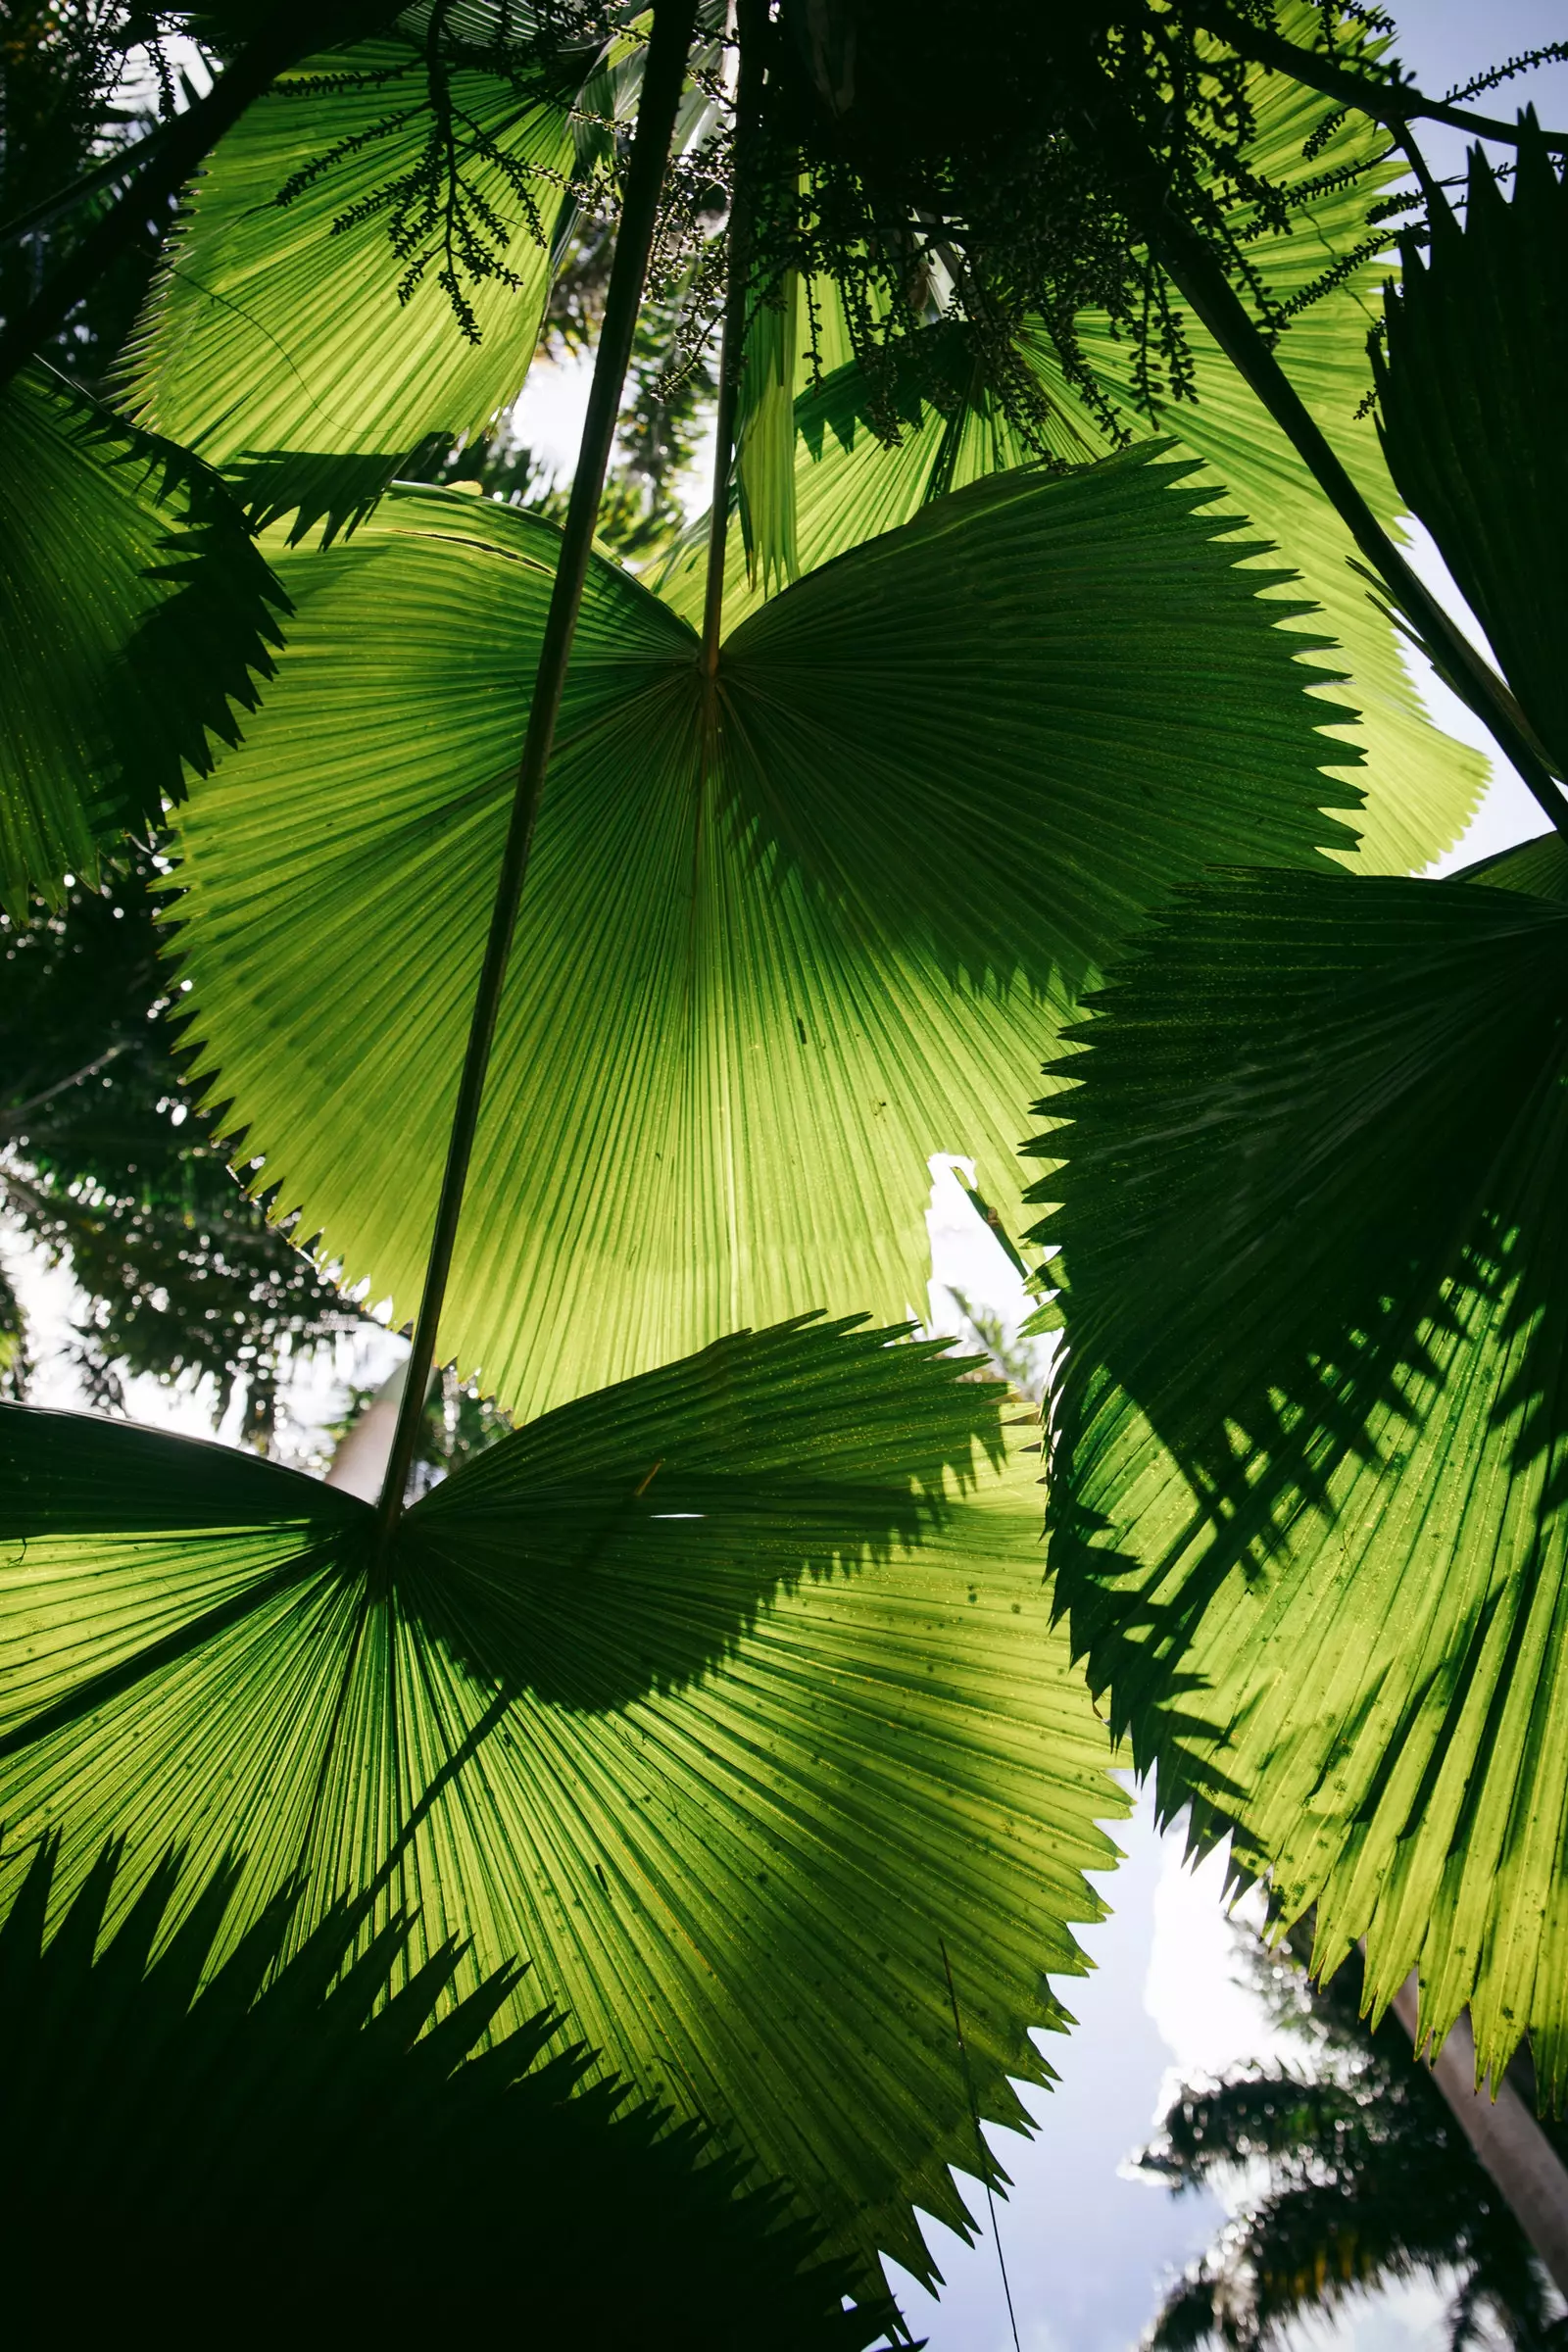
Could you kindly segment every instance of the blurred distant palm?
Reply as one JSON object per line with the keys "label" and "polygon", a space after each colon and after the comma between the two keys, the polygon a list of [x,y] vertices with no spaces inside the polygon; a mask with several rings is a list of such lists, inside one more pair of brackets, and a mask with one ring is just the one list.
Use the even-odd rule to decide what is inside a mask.
{"label": "blurred distant palm", "polygon": [[[1359,1954],[1353,1952],[1326,1988],[1311,1987],[1298,1959],[1310,1938],[1300,1931],[1272,1955],[1248,1935],[1245,1967],[1278,2025],[1300,2040],[1301,2056],[1282,2064],[1250,2063],[1210,2082],[1185,2082],[1166,2111],[1157,2138],[1136,2159],[1141,2172],[1181,2193],[1229,2178],[1249,2184],[1239,2211],[1205,2254],[1171,2287],[1144,2339],[1146,2352],[1197,2352],[1197,2347],[1257,2348],[1285,2343],[1295,2321],[1336,2313],[1352,2295],[1420,2277],[1454,2282],[1446,2334],[1452,2349],[1491,2343],[1538,2352],[1568,2343],[1568,2322],[1518,2223],[1496,2193],[1426,2068],[1412,2061],[1408,2035],[1391,2013],[1375,2032],[1360,2014],[1363,1985]],[[1568,2148],[1568,2131],[1544,2126],[1559,2149]],[[1519,2087],[1534,2105],[1534,2082]]]}

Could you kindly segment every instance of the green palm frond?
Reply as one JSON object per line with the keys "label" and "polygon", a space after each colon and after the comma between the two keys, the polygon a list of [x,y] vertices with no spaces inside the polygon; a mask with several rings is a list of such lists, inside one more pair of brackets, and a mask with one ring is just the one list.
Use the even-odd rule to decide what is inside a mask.
{"label": "green palm frond", "polygon": [[426,40],[400,32],[311,60],[281,78],[220,144],[192,189],[122,366],[129,402],[140,420],[201,453],[267,518],[294,513],[296,534],[324,518],[329,532],[365,512],[419,446],[477,436],[518,393],[533,354],[549,287],[552,240],[576,158],[567,100],[539,94],[538,76],[487,69],[482,48],[432,68]]}
{"label": "green palm frond", "polygon": [[1463,230],[1441,199],[1434,211],[1430,258],[1408,251],[1402,290],[1388,299],[1388,354],[1377,361],[1378,388],[1388,459],[1403,494],[1431,531],[1560,776],[1568,766],[1568,667],[1563,659],[1568,612],[1561,555],[1568,529],[1568,459],[1558,421],[1568,390],[1568,190],[1530,117],[1524,127],[1512,199],[1506,200],[1480,150],[1473,156]]}
{"label": "green palm frond", "polygon": [[68,872],[93,874],[101,848],[135,824],[159,821],[163,799],[179,795],[184,770],[209,767],[212,738],[235,740],[235,710],[255,708],[258,678],[269,676],[285,600],[220,481],[186,454],[125,424],[40,367],[16,378],[0,396],[7,454],[0,503],[0,904],[20,920],[32,891],[57,904]]}
{"label": "green palm frond", "polygon": [[[1560,2102],[1568,2077],[1563,1855],[1568,1848],[1568,1699],[1561,1460],[1568,1418],[1568,1271],[1556,1213],[1567,1136],[1563,1018],[1568,1014],[1568,854],[1555,836],[1452,883],[1257,874],[1193,890],[1102,999],[1044,1108],[1062,1121],[1037,1148],[1057,1163],[1038,1193],[1063,1204],[1036,1236],[1061,1243],[1070,1353],[1056,1403],[1052,1555],[1076,1641],[1171,1805],[1193,1790],[1212,1828],[1234,1819],[1243,1865],[1271,1875],[1287,1920],[1317,1904],[1316,1963],[1331,1969],[1363,1935],[1380,2004],[1419,1966],[1424,2029],[1441,2036],[1468,2002],[1483,2064],[1498,2073],[1528,2029],[1545,2093]],[[1525,895],[1548,857],[1557,866],[1552,896]]]}
{"label": "green palm frond", "polygon": [[373,1923],[417,1906],[406,1963],[415,1972],[464,1938],[452,1984],[464,1991],[514,1958],[635,2092],[710,2126],[793,2191],[872,2284],[878,2247],[931,2275],[909,2203],[965,2229],[948,2165],[974,2165],[974,2131],[942,1963],[945,1942],[962,2004],[968,2072],[985,2115],[1023,2122],[1011,2079],[1050,2079],[1029,2029],[1067,2022],[1047,1982],[1084,1967],[1067,1923],[1102,1913],[1082,1875],[1115,1854],[1097,1821],[1125,1811],[1104,1731],[1049,1620],[1030,1464],[996,1477],[1000,1393],[925,1348],[817,1323],[742,1336],[504,1437],[408,1511],[379,1569],[368,1507],[273,1465],[142,1430],[5,1407],[0,1642],[0,1810],[18,1846],[58,1837],[57,1903],[74,1897],[111,1835],[124,1841],[118,1904],[128,1904],[177,1838],[200,1883],[234,1852],[250,1858],[213,1954],[220,1961],[299,1878],[302,1933],[339,1896],[374,1895]]}
{"label": "green palm frond", "polygon": [[886,2308],[844,2309],[847,2266],[813,2261],[812,2234],[702,2132],[592,2074],[592,2052],[561,2041],[561,2016],[544,2008],[497,2037],[491,2028],[524,1974],[507,1966],[456,1996],[460,1947],[448,1945],[409,1972],[410,1922],[394,1916],[369,1935],[367,1897],[327,1904],[304,1939],[292,1935],[299,1890],[280,1889],[220,1960],[225,1920],[244,1899],[245,1865],[231,1857],[195,1886],[172,1850],[125,1906],[118,1845],[106,1843],[63,1912],[52,1900],[58,1842],[48,1836],[33,1849],[0,1928],[0,2240],[11,2325],[53,2333],[68,2293],[72,2328],[313,2330],[343,2325],[444,2330],[460,2277],[464,2326],[522,2328],[537,2340],[631,2341],[657,2347],[861,2347],[883,2329]]}
{"label": "green palm frond", "polygon": [[[1319,772],[1324,717],[1275,615],[1163,469],[1130,459],[1064,481],[1016,474],[975,489],[800,582],[729,638],[720,667],[712,746],[691,630],[611,563],[593,562],[495,1047],[441,1348],[522,1413],[700,1346],[733,1325],[821,1306],[900,1318],[924,1295],[929,1154],[970,1152],[1005,1221],[1017,1210],[1016,1107],[1077,987],[1169,883],[1236,851],[1292,864],[1349,835],[1319,808],[1350,797]],[[198,787],[178,829],[181,949],[211,1091],[284,1209],[406,1316],[415,1306],[559,537],[543,520],[452,493],[398,492],[348,545],[283,563],[299,613],[275,690],[218,779]]]}
{"label": "green palm frond", "polygon": [[[1368,759],[1354,778],[1366,788],[1359,865],[1401,872],[1424,866],[1461,834],[1484,786],[1485,760],[1430,721],[1404,665],[1398,633],[1353,567],[1354,546],[1282,432],[1198,322],[1187,319],[1195,398],[1156,402],[1156,425],[1202,465],[1218,513],[1245,514],[1250,531],[1266,533],[1319,611],[1308,624],[1335,639],[1334,649],[1307,657],[1330,670],[1360,716],[1343,732]],[[809,568],[906,519],[928,501],[982,475],[1046,453],[1055,464],[1083,464],[1110,448],[1104,421],[1080,400],[1041,320],[1025,318],[1015,336],[1015,359],[1042,403],[1034,439],[1009,416],[960,335],[949,325],[924,329],[904,352],[904,394],[873,386],[854,364],[796,401],[795,532],[801,567]],[[1393,525],[1402,505],[1364,406],[1373,384],[1366,349],[1390,263],[1369,215],[1405,172],[1383,128],[1357,114],[1338,121],[1333,101],[1287,76],[1252,68],[1247,81],[1258,127],[1250,158],[1274,184],[1298,191],[1288,232],[1249,218],[1247,249],[1283,303],[1301,306],[1278,344],[1279,360],[1379,519]],[[1150,429],[1138,382],[1139,351],[1092,308],[1079,315],[1076,333],[1088,380],[1123,429]],[[662,591],[694,621],[701,612],[706,525],[693,531]],[[749,582],[744,550],[734,546],[726,564],[725,612],[732,627],[760,601],[765,581]],[[1315,39],[1320,14],[1309,0],[1291,0],[1278,16],[1285,36]],[[904,420],[901,445],[889,450],[868,419],[891,396]]]}

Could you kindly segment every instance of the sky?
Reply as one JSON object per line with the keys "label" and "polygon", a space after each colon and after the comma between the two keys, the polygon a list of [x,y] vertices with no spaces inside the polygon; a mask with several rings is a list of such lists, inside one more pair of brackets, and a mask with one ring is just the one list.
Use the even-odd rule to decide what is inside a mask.
{"label": "sky", "polygon": [[[1233,1978],[1233,1934],[1222,1912],[1223,1860],[1185,1869],[1179,1831],[1160,1837],[1146,1799],[1117,1835],[1126,1859],[1102,1885],[1114,1909],[1108,1921],[1079,1932],[1094,1973],[1060,1987],[1077,2028],[1044,2044],[1061,2080],[1053,2091],[1023,2093],[1039,2122],[1034,2139],[995,2135],[1014,2187],[998,2212],[1022,2352],[1129,2352],[1157,2304],[1161,2282],[1209,2242],[1225,2214],[1213,2197],[1181,2200],[1126,2175],[1126,2158],[1150,2136],[1158,2110],[1176,2080],[1276,2049],[1266,2016]],[[1401,56],[1425,89],[1444,91],[1503,57],[1568,33],[1568,0],[1410,0],[1398,15]],[[987,2232],[970,2248],[933,2223],[927,2230],[947,2283],[939,2301],[897,2278],[909,2326],[936,2352],[1008,2352],[1012,2339],[994,2241]],[[949,1173],[939,1168],[932,1192],[933,1325],[957,1328],[944,1284],[955,1283],[1015,1322],[1024,1311],[1021,1287]],[[1301,2334],[1300,2352],[1440,2352],[1443,2293],[1425,2284],[1364,2300],[1340,2323]],[[585,369],[536,369],[520,408],[519,430],[539,455],[569,468],[586,392]],[[1544,828],[1540,810],[1515,776],[1497,772],[1468,836],[1435,870],[1450,870]],[[65,1329],[71,1285],[9,1252],[42,1342]],[[174,1396],[149,1380],[133,1384],[129,1404],[136,1417],[211,1434],[203,1398]],[[1568,121],[1568,68],[1550,69],[1518,85],[1555,125]],[[401,1345],[387,1336],[338,1365],[335,1382],[383,1378]],[[1441,721],[1490,751],[1490,739],[1454,700],[1434,686],[1429,697]],[[60,1362],[44,1365],[36,1401],[67,1406],[81,1399]],[[333,1373],[324,1368],[299,1411],[324,1420],[336,1407]],[[1440,131],[1427,140],[1432,160],[1446,172],[1462,167],[1463,138]],[[1434,551],[1417,537],[1418,559],[1433,583],[1457,605]],[[1501,114],[1515,102],[1507,93],[1480,102]]]}

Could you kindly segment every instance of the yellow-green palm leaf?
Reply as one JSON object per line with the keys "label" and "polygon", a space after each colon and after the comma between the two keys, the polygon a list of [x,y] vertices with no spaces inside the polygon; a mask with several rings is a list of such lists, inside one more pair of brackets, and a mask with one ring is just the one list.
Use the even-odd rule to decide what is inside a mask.
{"label": "yellow-green palm leaf", "polygon": [[[442,192],[428,220],[416,202],[401,250],[377,198],[419,167],[433,128],[423,41],[394,34],[311,60],[281,78],[220,142],[190,192],[125,361],[126,390],[138,418],[220,466],[264,514],[298,514],[297,530],[324,516],[332,528],[364,512],[421,443],[449,444],[481,431],[518,393],[534,351],[550,278],[549,244],[575,156],[568,108],[469,63],[449,71],[453,134],[473,225],[497,271],[479,275],[444,238]],[[460,302],[441,278],[450,266]],[[411,288],[412,264],[426,262]]]}
{"label": "yellow-green palm leaf", "polygon": [[[1238,854],[1300,863],[1348,834],[1319,808],[1349,797],[1317,770],[1325,745],[1289,639],[1163,468],[1127,461],[1059,482],[1034,473],[999,478],[802,581],[729,638],[710,718],[690,628],[609,562],[592,566],[507,984],[440,1347],[525,1412],[703,1345],[726,1328],[821,1306],[900,1318],[924,1298],[929,1154],[974,1153],[988,1199],[1017,1207],[1017,1113],[1065,1008],[1108,949],[1178,877]],[[279,678],[241,748],[192,797],[178,823],[180,949],[211,1090],[267,1188],[401,1319],[415,1311],[559,537],[541,520],[456,493],[397,492],[349,543],[282,563],[298,610]]]}
{"label": "yellow-green palm leaf", "polygon": [[374,1918],[417,1908],[409,1961],[465,1938],[459,1992],[515,1957],[531,1964],[512,2006],[520,2020],[550,2000],[635,2088],[710,2125],[794,2189],[870,2275],[879,2246],[927,2271],[909,2201],[963,2227],[947,2164],[974,2162],[973,2132],[943,1965],[947,1945],[982,2111],[1020,2120],[1008,2078],[1049,2079],[1029,2029],[1065,2022],[1046,1980],[1084,1966],[1067,1923],[1101,1914],[1082,1874],[1114,1859],[1098,1819],[1123,1811],[1105,1734],[1051,1622],[1041,1579],[1032,1466],[1000,1476],[999,1392],[924,1348],[822,1323],[743,1336],[519,1430],[412,1509],[379,1570],[368,1506],[258,1460],[126,1427],[0,1407],[5,1559],[0,1571],[0,1802],[13,1873],[46,1832],[61,1839],[54,1900],[66,1903],[112,1835],[125,1843],[114,1900],[122,1910],[175,1842],[189,1858],[175,1905],[191,1902],[223,1856],[249,1856],[210,1964],[302,1873],[301,1934],[339,1895],[375,1894]]}
{"label": "yellow-green palm leaf", "polygon": [[1195,890],[1103,997],[1045,1107],[1068,1122],[1040,1141],[1058,1164],[1039,1190],[1062,1205],[1039,1233],[1062,1246],[1069,1356],[1056,1406],[1051,1556],[1079,1648],[1172,1807],[1193,1795],[1203,1829],[1236,1823],[1242,1862],[1271,1876],[1287,1920],[1316,1904],[1318,1962],[1332,1967],[1360,1936],[1380,2002],[1419,1967],[1424,2024],[1442,2035],[1468,2002],[1481,2060],[1496,2079],[1527,2030],[1543,2081],[1559,2100],[1568,2083],[1568,1279],[1560,1211],[1568,1140],[1568,859],[1555,836],[1452,882],[1259,875]]}

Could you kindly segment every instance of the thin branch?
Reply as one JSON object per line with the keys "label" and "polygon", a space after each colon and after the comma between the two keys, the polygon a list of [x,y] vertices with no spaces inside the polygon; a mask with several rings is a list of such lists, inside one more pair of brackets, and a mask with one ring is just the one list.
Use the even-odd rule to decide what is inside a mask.
{"label": "thin branch", "polygon": [[[1314,51],[1304,49],[1236,14],[1221,0],[1194,0],[1192,11],[1196,21],[1252,62],[1278,70],[1396,129],[1412,119],[1432,120],[1471,133],[1474,137],[1518,145],[1519,126],[1444,101],[1430,99],[1411,85],[1377,80],[1348,69]],[[1555,152],[1568,153],[1568,133],[1543,131],[1544,143]]]}
{"label": "thin branch", "polygon": [[157,153],[138,172],[131,185],[50,275],[26,309],[0,331],[0,389],[9,382],[36,348],[56,332],[104,272],[144,234],[149,215],[172,198],[219,140],[282,72],[309,54],[363,31],[390,13],[382,0],[343,0],[324,8],[321,0],[285,0],[202,99],[167,124]]}
{"label": "thin branch", "polygon": [[486,949],[473,1008],[404,1396],[377,1512],[381,1555],[399,1516],[420,1426],[512,942],[590,557],[597,517],[653,246],[664,172],[684,82],[697,0],[657,0],[619,226],[579,453],[551,598]]}
{"label": "thin branch", "polygon": [[96,1075],[125,1050],[125,1043],[122,1039],[93,1060],[20,1103],[15,1105],[0,1118],[0,1143],[8,1141],[18,1133],[21,1123],[28,1114],[71,1088]]}
{"label": "thin branch", "polygon": [[750,193],[746,179],[753,161],[753,143],[747,134],[758,119],[763,65],[761,46],[767,27],[765,0],[743,0],[738,12],[739,69],[736,96],[736,137],[725,306],[719,360],[712,500],[710,511],[701,663],[702,673],[710,683],[716,677],[721,634],[727,530],[736,419],[746,336],[750,259]]}
{"label": "thin branch", "polygon": [[993,2234],[1015,2352],[1021,2352],[1018,2329],[1001,2239],[991,2176],[992,2162],[983,2137],[967,2049],[963,2034],[956,1992],[945,1940],[939,1936],[939,1943],[950,1999],[960,2059],[962,2076],[975,2140],[980,2176],[986,2191]]}
{"label": "thin branch", "polygon": [[1419,185],[1422,197],[1430,209],[1441,201],[1439,187],[1432,174],[1423,152],[1409,126],[1405,123],[1396,134],[1397,143]]}
{"label": "thin branch", "polygon": [[21,1174],[8,1150],[0,1158],[0,1204],[8,1200],[13,1200],[30,1217],[40,1225],[48,1218],[54,1205],[33,1183]]}

